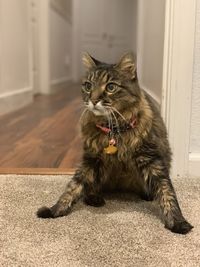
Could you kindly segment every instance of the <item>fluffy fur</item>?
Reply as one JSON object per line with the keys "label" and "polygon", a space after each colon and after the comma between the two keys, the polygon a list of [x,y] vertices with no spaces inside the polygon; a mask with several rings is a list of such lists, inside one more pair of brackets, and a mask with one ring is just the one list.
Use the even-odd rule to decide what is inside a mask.
{"label": "fluffy fur", "polygon": [[[37,215],[43,218],[54,218],[68,214],[73,204],[82,196],[86,204],[98,207],[104,205],[105,201],[102,195],[102,191],[119,190],[132,191],[146,200],[156,200],[160,207],[165,226],[173,232],[184,234],[188,233],[193,227],[186,221],[181,212],[173,186],[169,176],[171,159],[171,151],[169,145],[165,126],[159,112],[150,96],[139,87],[134,62],[131,54],[125,54],[118,64],[109,64],[103,63],[93,58],[86,53],[83,58],[83,62],[87,69],[87,73],[83,79],[82,90],[83,99],[86,109],[81,119],[81,124],[83,143],[83,158],[79,168],[67,186],[65,191],[54,206],[50,208],[44,207],[38,210]],[[105,154],[105,148],[108,147],[111,140],[114,141],[114,146],[117,152],[113,154]],[[110,129],[110,133],[106,134],[98,125]],[[130,124],[134,121],[134,125]]]}

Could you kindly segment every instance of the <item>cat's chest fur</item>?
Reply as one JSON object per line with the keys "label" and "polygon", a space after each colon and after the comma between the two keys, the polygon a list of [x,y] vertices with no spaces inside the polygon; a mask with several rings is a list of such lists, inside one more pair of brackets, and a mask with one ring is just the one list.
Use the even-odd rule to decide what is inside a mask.
{"label": "cat's chest fur", "polygon": [[88,153],[92,155],[92,157],[96,157],[100,160],[102,168],[101,169],[101,178],[104,185],[104,189],[113,190],[118,189],[123,190],[127,190],[140,191],[141,186],[142,182],[138,174],[134,157],[134,149],[129,145],[131,137],[133,138],[130,132],[117,137],[115,137],[117,142],[116,144],[117,152],[113,154],[106,154],[105,149],[109,144],[109,136],[102,133],[97,129],[95,129],[92,135],[88,135],[86,139]]}
{"label": "cat's chest fur", "polygon": [[117,154],[118,153],[110,155],[106,154],[102,154],[103,171],[104,181],[106,188],[113,190],[114,189],[130,190],[134,188],[135,191],[135,189],[136,185],[140,184],[140,180],[136,166],[134,160],[130,158],[125,156],[120,161]]}
{"label": "cat's chest fur", "polygon": [[[101,132],[100,134],[98,130],[91,135],[90,135],[85,138],[85,144],[89,153],[93,154],[95,156],[103,158],[105,162],[107,159],[110,163],[110,160],[117,163],[122,162],[128,164],[128,161],[130,161],[134,153],[134,147],[130,146],[130,144],[131,138],[126,134],[116,136],[116,135],[112,136],[106,135],[102,133]],[[116,148],[116,152],[110,154],[106,152],[110,146],[114,146]],[[110,144],[111,140],[114,140],[114,145]]]}

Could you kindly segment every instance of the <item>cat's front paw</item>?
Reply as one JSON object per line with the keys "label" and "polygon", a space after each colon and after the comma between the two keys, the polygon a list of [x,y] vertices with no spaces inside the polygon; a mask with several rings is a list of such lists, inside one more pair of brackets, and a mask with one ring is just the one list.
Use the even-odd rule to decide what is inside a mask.
{"label": "cat's front paw", "polygon": [[37,215],[40,219],[41,218],[54,218],[68,215],[71,210],[71,208],[65,205],[63,205],[58,203],[56,204],[50,208],[46,207],[43,207],[39,209],[38,208]]}
{"label": "cat's front paw", "polygon": [[141,192],[143,193],[139,193],[141,194],[139,195],[142,200],[147,201],[153,201],[154,199],[153,195],[148,194],[144,192]]}
{"label": "cat's front paw", "polygon": [[173,227],[170,228],[166,226],[166,228],[167,228],[173,232],[175,233],[182,234],[186,234],[190,232],[192,230],[193,226],[185,220],[186,221],[176,221],[173,226]]}
{"label": "cat's front paw", "polygon": [[100,207],[105,205],[105,200],[103,199],[104,198],[98,195],[87,195],[86,197],[85,195],[84,202],[88,205],[94,206],[96,207]]}

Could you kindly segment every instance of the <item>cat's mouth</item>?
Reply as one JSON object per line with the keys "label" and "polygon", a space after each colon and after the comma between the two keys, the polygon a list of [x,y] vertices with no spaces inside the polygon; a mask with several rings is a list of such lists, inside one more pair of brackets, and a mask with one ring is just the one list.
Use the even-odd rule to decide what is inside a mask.
{"label": "cat's mouth", "polygon": [[89,100],[86,106],[88,110],[89,110],[95,114],[97,116],[106,116],[108,115],[108,111],[105,106],[104,107],[101,101],[100,101],[95,104],[90,100]]}

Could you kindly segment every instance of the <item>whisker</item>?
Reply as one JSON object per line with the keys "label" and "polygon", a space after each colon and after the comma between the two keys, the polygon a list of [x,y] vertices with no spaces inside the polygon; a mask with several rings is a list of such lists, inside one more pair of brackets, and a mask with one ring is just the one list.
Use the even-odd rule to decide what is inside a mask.
{"label": "whisker", "polygon": [[[105,109],[109,112],[109,116],[111,121],[111,128],[113,131],[113,124],[112,115],[114,117],[118,131],[117,139],[119,142],[119,135],[122,139],[122,137],[120,133],[120,129],[118,121],[114,113],[115,112],[108,108]],[[110,124],[109,127],[110,129]]]}
{"label": "whisker", "polygon": [[111,122],[110,118],[109,114],[110,116],[109,112],[105,114],[107,115],[106,116],[108,120],[108,124],[110,129],[111,129]]}
{"label": "whisker", "polygon": [[80,116],[79,120],[79,124],[82,120],[84,115],[85,115],[86,111],[88,111],[88,109],[86,107]]}
{"label": "whisker", "polygon": [[114,118],[117,126],[119,129],[119,124],[117,119],[113,111],[114,110],[110,110],[110,111]]}
{"label": "whisker", "polygon": [[127,122],[126,118],[119,112],[116,108],[112,107],[113,110],[120,115],[123,120]]}
{"label": "whisker", "polygon": [[106,107],[106,106],[109,107],[111,106],[111,103],[107,103],[103,105]]}
{"label": "whisker", "polygon": [[112,114],[115,120],[116,124],[116,125],[119,131],[119,123],[113,111],[111,109],[111,114]]}
{"label": "whisker", "polygon": [[110,111],[109,112],[110,117],[109,115],[110,118],[111,124],[111,128],[113,131],[113,122],[112,117]]}
{"label": "whisker", "polygon": [[127,120],[125,118],[116,108],[112,107],[106,107],[112,109],[114,111],[119,115],[120,115],[120,116],[123,120],[127,122]]}
{"label": "whisker", "polygon": [[119,123],[113,111],[111,109],[111,114],[112,114],[115,120],[118,131],[118,135],[122,138],[120,131]]}

